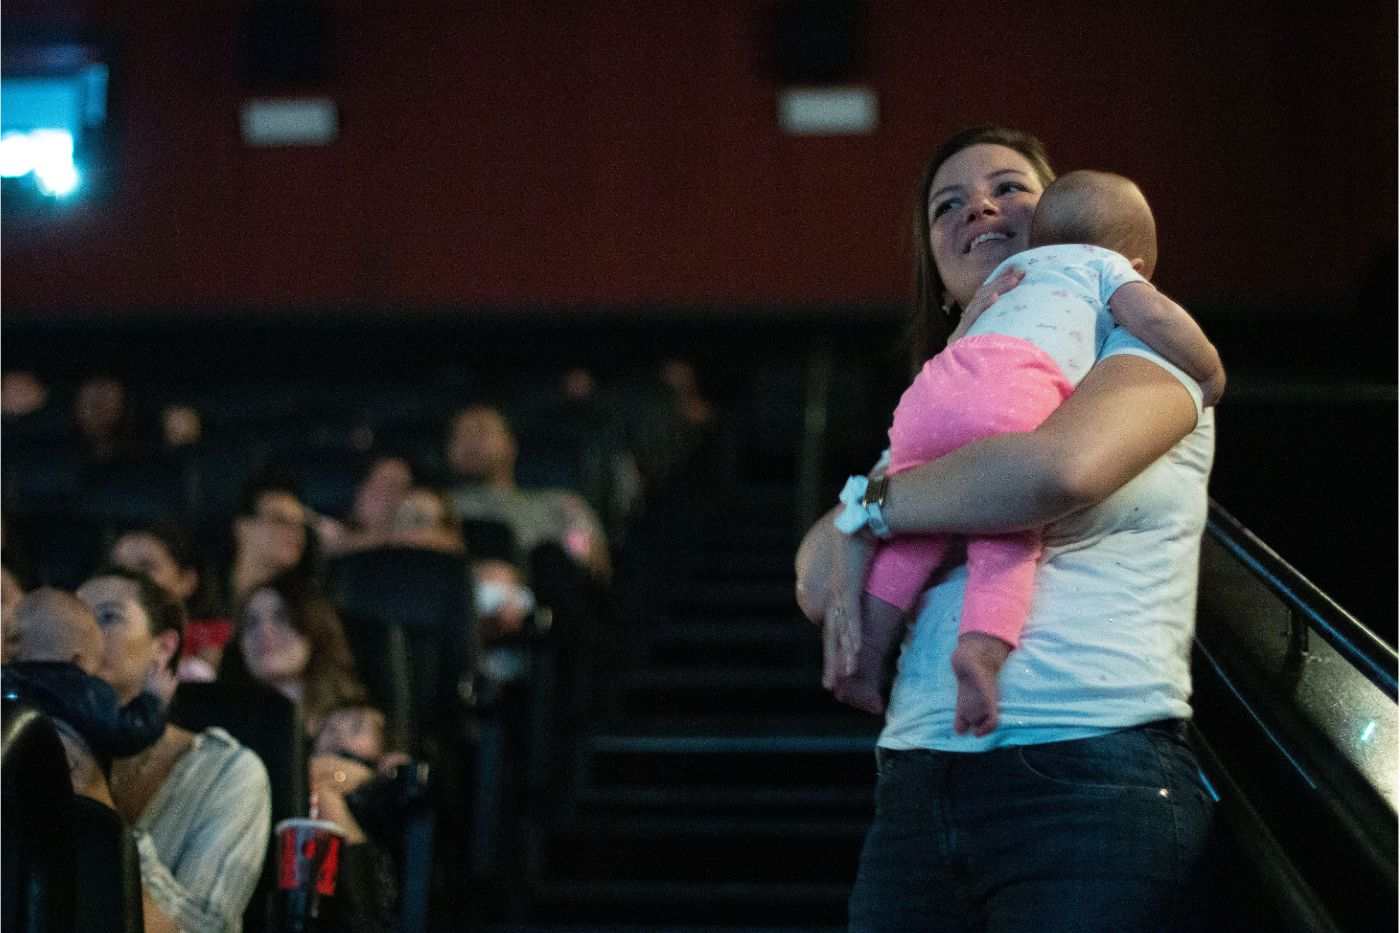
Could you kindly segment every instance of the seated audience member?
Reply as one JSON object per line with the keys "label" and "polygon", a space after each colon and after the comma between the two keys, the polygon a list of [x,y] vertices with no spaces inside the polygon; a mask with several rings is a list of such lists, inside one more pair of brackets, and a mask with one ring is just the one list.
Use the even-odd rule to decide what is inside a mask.
{"label": "seated audience member", "polygon": [[17,635],[14,629],[13,624],[16,608],[25,594],[23,589],[17,578],[8,567],[0,566],[0,663],[5,663],[10,660]]}
{"label": "seated audience member", "polygon": [[87,376],[79,385],[73,404],[73,418],[82,455],[87,463],[98,465],[129,461],[139,461],[141,457],[139,439],[125,384],[114,376],[103,374]]}
{"label": "seated audience member", "polygon": [[364,701],[367,695],[355,672],[354,662],[335,608],[306,575],[289,571],[252,589],[236,613],[232,644],[224,652],[218,679],[233,682],[257,681],[273,687],[300,706],[308,735],[316,735],[326,712],[345,704]]}
{"label": "seated audience member", "polygon": [[398,767],[407,766],[410,759],[399,753],[389,753],[385,742],[385,715],[374,706],[358,703],[334,708],[326,714],[320,731],[314,738],[308,769],[309,786],[320,818],[337,823],[347,835],[338,878],[336,899],[328,927],[335,931],[381,931],[395,928],[399,870],[395,857],[402,840],[405,802],[402,782],[396,781]]}
{"label": "seated audience member", "polygon": [[450,425],[445,456],[457,482],[461,483],[450,494],[457,517],[464,519],[489,519],[503,522],[513,528],[519,547],[527,553],[544,540],[556,542],[597,581],[606,582],[611,576],[611,562],[606,537],[597,516],[580,495],[560,489],[524,490],[516,486],[515,469],[518,452],[517,441],[501,411],[490,406],[476,405],[459,412]]}
{"label": "seated audience member", "polygon": [[253,590],[277,576],[292,570],[308,573],[313,564],[312,543],[307,534],[307,511],[301,500],[296,485],[285,477],[269,475],[256,478],[245,488],[238,512],[233,521],[234,554],[224,587],[222,608],[228,612],[243,602]]}
{"label": "seated audience member", "polygon": [[325,517],[316,524],[319,542],[326,555],[333,556],[378,546],[386,542],[390,535],[395,514],[405,495],[413,485],[414,473],[408,462],[399,456],[383,455],[372,459],[356,487],[351,513],[344,523]]}
{"label": "seated audience member", "polygon": [[[108,781],[89,756],[69,745],[75,790],[115,808],[131,826],[140,858],[147,933],[177,929],[213,933],[238,929],[258,879],[269,844],[271,803],[267,772],[259,758],[217,727],[195,734],[167,722],[155,744],[134,756],[115,759]],[[98,675],[112,686],[121,702],[128,703],[146,689],[158,689],[168,704],[185,621],[181,604],[146,576],[117,569],[92,577],[76,593],[95,615],[103,635],[104,655]]]}
{"label": "seated audience member", "polygon": [[[109,772],[113,756],[131,756],[153,744],[164,730],[164,705],[160,697],[170,689],[144,690],[123,707],[111,685],[94,676],[104,657],[104,640],[92,610],[74,596],[54,588],[41,588],[25,596],[15,612],[13,656],[0,670],[0,679],[5,693],[15,695],[74,732],[92,752],[104,774]],[[173,676],[166,671],[152,677]]]}
{"label": "seated audience member", "polygon": [[[470,554],[470,559],[479,637],[487,644],[520,631],[536,604],[519,567],[502,556]],[[393,521],[390,543],[453,553],[464,553],[465,547],[459,522],[452,512],[449,500],[440,491],[426,487],[414,487],[403,499]]]}
{"label": "seated audience member", "polygon": [[37,414],[47,406],[50,396],[49,389],[34,371],[27,370],[9,370],[0,377],[0,414],[6,419],[18,419]]}
{"label": "seated audience member", "polygon": [[180,404],[169,404],[160,411],[160,431],[163,448],[168,452],[198,445],[203,436],[203,420],[198,410],[191,406]]}
{"label": "seated audience member", "polygon": [[[200,575],[191,540],[182,527],[172,522],[161,522],[125,531],[114,541],[107,556],[112,565],[144,573],[182,603],[190,614],[194,612],[193,604],[200,592]],[[232,623],[226,618],[210,618],[205,611],[187,621],[178,673],[182,681],[210,681],[214,679],[223,648],[231,635]]]}

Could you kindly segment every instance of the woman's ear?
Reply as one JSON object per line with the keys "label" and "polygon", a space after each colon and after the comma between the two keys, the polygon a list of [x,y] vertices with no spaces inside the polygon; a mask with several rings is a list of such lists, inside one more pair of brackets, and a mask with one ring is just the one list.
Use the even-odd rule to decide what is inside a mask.
{"label": "woman's ear", "polygon": [[1146,265],[1145,259],[1139,257],[1130,260],[1130,265],[1135,271],[1141,274]]}
{"label": "woman's ear", "polygon": [[180,634],[174,630],[168,629],[156,636],[154,648],[156,656],[156,660],[159,667],[166,667],[179,649],[180,645]]}

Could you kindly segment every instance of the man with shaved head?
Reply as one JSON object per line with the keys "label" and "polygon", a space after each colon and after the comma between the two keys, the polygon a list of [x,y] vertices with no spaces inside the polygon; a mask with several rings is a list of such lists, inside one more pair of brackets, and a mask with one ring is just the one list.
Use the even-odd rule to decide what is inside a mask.
{"label": "man with shaved head", "polygon": [[4,693],[16,695],[82,739],[106,772],[112,758],[132,755],[154,743],[164,728],[163,702],[152,692],[144,692],[122,708],[113,687],[95,676],[102,664],[105,643],[93,612],[74,595],[46,586],[24,596],[14,610],[12,653],[0,673]]}

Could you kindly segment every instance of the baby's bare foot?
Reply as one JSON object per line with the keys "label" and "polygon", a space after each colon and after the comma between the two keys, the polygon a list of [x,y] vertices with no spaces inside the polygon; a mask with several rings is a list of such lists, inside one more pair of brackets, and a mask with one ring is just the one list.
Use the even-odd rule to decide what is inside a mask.
{"label": "baby's bare foot", "polygon": [[882,715],[886,709],[884,693],[879,682],[872,682],[858,670],[856,674],[849,677],[837,677],[832,692],[837,700],[855,708],[876,715]]}
{"label": "baby's bare foot", "polygon": [[997,638],[979,633],[967,633],[960,636],[958,645],[952,656],[952,665],[957,683],[957,691],[954,726],[956,733],[961,734],[971,730],[975,736],[982,737],[993,731],[998,722],[998,675],[1011,647]]}

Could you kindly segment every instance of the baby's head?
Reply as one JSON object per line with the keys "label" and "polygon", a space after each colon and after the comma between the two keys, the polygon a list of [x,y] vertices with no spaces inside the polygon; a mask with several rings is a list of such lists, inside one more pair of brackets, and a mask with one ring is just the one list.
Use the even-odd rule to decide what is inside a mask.
{"label": "baby's head", "polygon": [[101,663],[103,651],[103,638],[95,617],[90,609],[74,596],[60,590],[46,587],[27,594],[15,609],[14,627],[16,639],[12,661],[29,661],[71,662],[90,675],[95,674]]}
{"label": "baby's head", "polygon": [[1138,272],[1150,279],[1155,269],[1157,250],[1155,222],[1150,207],[1138,186],[1126,177],[1106,172],[1081,170],[1064,174],[1044,190],[1033,218],[1029,240],[1032,247],[1059,244],[1084,243],[1114,250],[1132,261],[1141,261]]}

